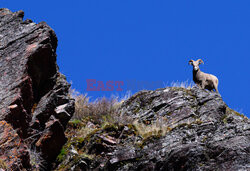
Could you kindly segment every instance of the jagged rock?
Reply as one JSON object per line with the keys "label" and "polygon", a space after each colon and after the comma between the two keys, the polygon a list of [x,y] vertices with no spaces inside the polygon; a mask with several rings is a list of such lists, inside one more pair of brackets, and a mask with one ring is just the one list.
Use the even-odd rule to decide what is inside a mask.
{"label": "jagged rock", "polygon": [[[250,139],[250,123],[249,119],[228,108],[219,94],[206,91],[195,87],[189,90],[182,88],[167,88],[154,91],[143,91],[133,96],[122,105],[122,114],[131,116],[143,122],[154,122],[159,118],[163,119],[164,124],[168,125],[172,129],[166,135],[152,141],[144,142],[142,150],[150,164],[150,168],[154,170],[238,170],[242,169],[245,170],[250,169]],[[133,166],[132,168],[136,169],[141,166]],[[143,163],[143,159],[138,163]],[[153,163],[149,161],[154,161]]]}
{"label": "jagged rock", "polygon": [[158,119],[160,117],[164,117],[167,121],[167,123],[176,124],[191,122],[195,121],[195,118],[199,117],[201,121],[206,121],[217,122],[225,113],[226,109],[226,105],[223,101],[219,94],[215,93],[211,93],[206,91],[199,91],[199,89],[194,88],[190,90],[179,88],[168,88],[164,89],[160,89],[156,91],[142,91],[132,97],[123,103],[122,108],[122,115],[126,115],[131,116],[135,119],[138,119],[142,121],[150,121]]}
{"label": "jagged rock", "polygon": [[[169,87],[151,91],[142,91],[134,95],[124,102],[122,104],[120,108],[120,122],[107,124],[104,128],[96,128],[84,138],[73,138],[69,141],[67,146],[73,145],[79,154],[69,156],[66,154],[66,160],[62,161],[58,168],[76,170],[82,169],[87,170],[157,170],[217,170],[228,170],[233,171],[250,169],[250,122],[248,118],[234,111],[227,106],[219,94],[200,89],[196,87],[189,89],[178,87]],[[85,155],[79,155],[80,153]]]}
{"label": "jagged rock", "polygon": [[[28,169],[34,169],[32,163],[30,153],[38,155],[39,161],[44,168],[48,168],[50,163],[55,159],[66,140],[64,133],[66,125],[74,112],[74,101],[68,95],[68,90],[70,86],[63,75],[58,72],[58,67],[56,63],[56,56],[57,38],[53,30],[47,24],[43,22],[36,24],[29,20],[23,21],[24,11],[13,12],[7,9],[0,9],[0,102],[0,119],[2,123],[0,130],[1,147],[0,156],[1,162],[5,163],[7,167],[13,170]],[[5,143],[10,140],[14,143]]]}

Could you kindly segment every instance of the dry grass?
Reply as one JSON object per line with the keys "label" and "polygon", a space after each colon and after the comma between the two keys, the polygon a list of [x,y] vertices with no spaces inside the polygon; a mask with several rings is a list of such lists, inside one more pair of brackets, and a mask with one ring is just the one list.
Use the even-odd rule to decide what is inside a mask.
{"label": "dry grass", "polygon": [[171,83],[171,87],[180,87],[188,89],[190,89],[194,86],[196,85],[192,82],[194,81],[190,81],[188,80],[180,82],[178,80],[176,81]]}
{"label": "dry grass", "polygon": [[4,160],[0,159],[0,170],[3,170],[8,169],[6,162]]}
{"label": "dry grass", "polygon": [[144,139],[147,139],[148,137],[157,136],[163,136],[167,134],[168,132],[172,130],[172,128],[164,123],[163,119],[157,119],[156,121],[148,125],[141,122],[138,122],[137,120],[133,122],[133,124],[135,127],[139,136],[140,136]]}
{"label": "dry grass", "polygon": [[75,112],[72,118],[72,120],[87,120],[100,125],[104,123],[102,122],[120,122],[121,120],[119,112],[119,108],[123,102],[124,101],[131,96],[128,92],[123,98],[119,98],[118,96],[113,96],[109,98],[104,97],[96,99],[95,101],[91,101],[87,94],[83,95],[79,93],[74,90],[71,90],[71,96],[76,99],[75,100]]}
{"label": "dry grass", "polygon": [[109,99],[104,97],[100,99],[95,100],[94,102],[90,102],[89,96],[88,98],[87,95],[80,95],[75,98],[75,115],[74,113],[73,119],[78,119],[80,120],[84,118],[89,118],[96,124],[101,124],[102,121],[110,117],[116,116],[119,114],[117,114],[119,106],[119,103],[116,98],[111,98]]}

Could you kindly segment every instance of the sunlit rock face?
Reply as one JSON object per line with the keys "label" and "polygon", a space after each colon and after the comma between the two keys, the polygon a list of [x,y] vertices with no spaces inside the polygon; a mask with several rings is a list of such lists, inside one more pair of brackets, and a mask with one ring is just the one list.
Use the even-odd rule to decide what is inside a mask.
{"label": "sunlit rock face", "polygon": [[[195,170],[231,170],[250,169],[250,158],[248,157],[250,154],[250,122],[248,118],[229,108],[218,93],[202,90],[196,87],[187,89],[178,87],[170,87],[152,91],[143,91],[136,94],[122,104],[122,115],[126,115],[146,123],[160,122],[159,126],[165,125],[169,127],[169,132],[158,138],[146,142],[141,150],[143,154],[142,160],[139,162],[142,168],[151,168],[154,170]],[[145,158],[148,164],[143,161]]]}
{"label": "sunlit rock face", "polygon": [[[86,122],[80,122],[78,128],[72,128],[76,125],[75,121],[69,132],[75,132],[74,137],[69,134],[69,140],[64,147],[65,153],[60,156],[61,162],[56,169],[75,170],[154,170],[174,170],[178,171],[183,170],[231,170],[235,171],[240,170],[249,170],[250,166],[250,122],[248,118],[229,108],[222,99],[219,94],[200,89],[196,87],[190,88],[172,87],[168,87],[152,91],[142,91],[137,93],[122,103],[117,112],[117,114],[113,114],[111,119],[106,119],[101,125],[94,121],[83,118]],[[110,118],[107,113],[106,118]]]}
{"label": "sunlit rock face", "polygon": [[0,159],[4,166],[11,170],[15,170],[41,168],[49,168],[50,163],[56,158],[62,146],[66,141],[64,130],[74,111],[74,100],[68,96],[68,90],[70,86],[67,82],[64,76],[59,73],[56,61],[56,56],[57,38],[53,30],[44,22],[38,24],[34,23],[30,20],[23,21],[24,11],[12,12],[7,9],[0,9],[0,113]]}

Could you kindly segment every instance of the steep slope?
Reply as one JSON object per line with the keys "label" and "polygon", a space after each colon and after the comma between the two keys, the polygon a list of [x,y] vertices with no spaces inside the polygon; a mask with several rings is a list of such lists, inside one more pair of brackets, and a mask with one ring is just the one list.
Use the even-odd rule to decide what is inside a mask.
{"label": "steep slope", "polygon": [[40,167],[48,168],[50,163],[56,158],[62,146],[67,140],[64,134],[64,130],[74,111],[74,101],[68,95],[68,90],[70,86],[66,81],[65,77],[58,72],[58,67],[56,63],[56,56],[57,38],[53,30],[44,22],[36,24],[29,20],[23,21],[24,11],[13,12],[7,9],[0,9],[0,113],[0,140],[0,159],[1,167],[5,167],[11,170],[32,169]]}
{"label": "steep slope", "polygon": [[[245,170],[250,169],[250,122],[248,118],[230,109],[223,101],[220,95],[195,87],[188,89],[177,87],[169,87],[152,91],[142,91],[134,95],[122,103],[116,118],[112,115],[113,122],[106,121],[100,126],[89,121],[84,123],[78,123],[78,129],[76,121],[72,126],[76,127],[74,135],[64,147],[64,152],[60,157],[62,162],[56,169],[89,170],[97,169],[104,170],[209,170]],[[72,131],[73,127],[67,128]]]}

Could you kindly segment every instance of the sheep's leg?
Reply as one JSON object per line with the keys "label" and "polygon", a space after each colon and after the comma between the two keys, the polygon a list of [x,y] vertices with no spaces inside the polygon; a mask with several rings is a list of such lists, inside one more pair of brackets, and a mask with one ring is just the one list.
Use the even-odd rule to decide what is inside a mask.
{"label": "sheep's leg", "polygon": [[201,86],[202,89],[205,89],[205,81],[202,81]]}
{"label": "sheep's leg", "polygon": [[216,92],[219,93],[218,90],[218,89],[219,88],[215,87]]}
{"label": "sheep's leg", "polygon": [[[219,93],[218,90],[218,83],[213,83],[213,86],[216,92]],[[218,81],[217,80],[217,82],[218,82]]]}
{"label": "sheep's leg", "polygon": [[201,85],[200,84],[196,84],[198,87],[199,88],[201,89]]}
{"label": "sheep's leg", "polygon": [[218,94],[219,94],[218,87],[218,80],[217,78],[214,84],[215,89]]}

